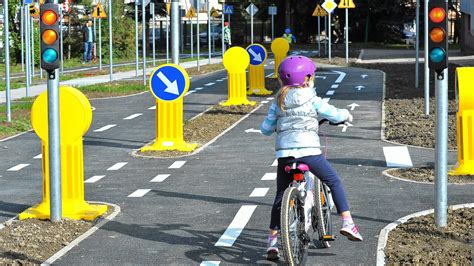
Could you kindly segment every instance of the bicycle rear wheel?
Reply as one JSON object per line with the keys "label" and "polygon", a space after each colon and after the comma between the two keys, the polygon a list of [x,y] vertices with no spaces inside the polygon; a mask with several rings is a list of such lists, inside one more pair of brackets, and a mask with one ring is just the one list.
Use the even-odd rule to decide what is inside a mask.
{"label": "bicycle rear wheel", "polygon": [[315,246],[319,248],[329,248],[331,245],[329,241],[324,241],[323,236],[331,234],[332,230],[332,226],[331,215],[329,190],[327,186],[322,183],[318,178],[315,182],[315,192],[316,194],[314,198],[315,199],[314,210],[313,228],[315,232],[318,232],[319,238],[314,240]]}
{"label": "bicycle rear wheel", "polygon": [[301,205],[300,196],[300,192],[294,187],[288,187],[285,191],[282,201],[281,214],[281,224],[282,248],[285,261],[290,265],[305,265],[307,254],[307,243],[303,240],[304,230],[304,211]]}

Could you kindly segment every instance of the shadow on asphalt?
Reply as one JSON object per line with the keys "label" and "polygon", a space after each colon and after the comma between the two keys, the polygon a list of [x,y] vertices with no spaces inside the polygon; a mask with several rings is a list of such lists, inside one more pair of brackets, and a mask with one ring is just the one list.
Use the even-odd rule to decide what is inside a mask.
{"label": "shadow on asphalt", "polygon": [[2,201],[0,201],[0,217],[4,217],[8,218],[13,217],[17,214],[32,206],[26,205],[13,203]]}
{"label": "shadow on asphalt", "polygon": [[[84,138],[84,145],[87,146],[101,146],[115,148],[136,149],[143,147],[147,142],[134,140],[113,139],[109,138],[91,137],[89,136]],[[119,142],[126,142],[131,143],[129,142],[140,143],[136,145],[130,144],[124,144]]]}
{"label": "shadow on asphalt", "polygon": [[344,158],[331,158],[327,160],[333,164],[348,165],[352,165],[357,166],[361,165],[362,166],[384,167],[386,167],[386,161],[380,160],[364,159]]}

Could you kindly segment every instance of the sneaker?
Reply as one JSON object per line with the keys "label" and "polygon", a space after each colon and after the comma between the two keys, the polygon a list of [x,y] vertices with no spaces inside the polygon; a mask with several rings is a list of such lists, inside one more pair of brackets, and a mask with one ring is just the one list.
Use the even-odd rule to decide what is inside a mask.
{"label": "sneaker", "polygon": [[363,241],[363,238],[359,232],[358,227],[353,223],[347,223],[340,229],[340,233],[348,238],[348,240],[353,241]]}
{"label": "sneaker", "polygon": [[279,259],[279,252],[278,248],[268,248],[267,251],[267,260],[274,261],[280,260]]}

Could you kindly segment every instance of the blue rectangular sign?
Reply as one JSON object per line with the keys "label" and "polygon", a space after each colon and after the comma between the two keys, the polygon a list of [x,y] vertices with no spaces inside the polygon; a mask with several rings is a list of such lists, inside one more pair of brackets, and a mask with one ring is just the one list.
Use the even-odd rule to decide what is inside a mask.
{"label": "blue rectangular sign", "polygon": [[27,4],[32,4],[33,2],[33,0],[24,0],[24,4],[26,5]]}
{"label": "blue rectangular sign", "polygon": [[233,6],[231,5],[225,5],[224,8],[224,12],[222,12],[226,15],[232,15],[233,13]]}

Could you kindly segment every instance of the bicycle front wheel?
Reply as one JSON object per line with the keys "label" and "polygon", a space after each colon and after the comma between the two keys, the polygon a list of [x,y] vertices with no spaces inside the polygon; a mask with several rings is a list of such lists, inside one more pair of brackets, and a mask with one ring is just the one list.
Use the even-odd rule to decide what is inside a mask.
{"label": "bicycle front wheel", "polygon": [[316,247],[321,248],[329,248],[331,245],[329,241],[324,241],[322,236],[329,235],[332,230],[331,211],[330,206],[329,191],[327,187],[318,179],[315,182],[314,212],[315,216],[313,222],[313,228],[316,233],[317,231],[320,239],[315,239],[314,243]]}
{"label": "bicycle front wheel", "polygon": [[285,191],[282,201],[281,214],[281,230],[283,253],[285,260],[290,266],[297,265],[304,265],[307,257],[307,245],[303,239],[304,231],[304,211],[301,205],[300,198],[300,192],[294,187],[288,187]]}

